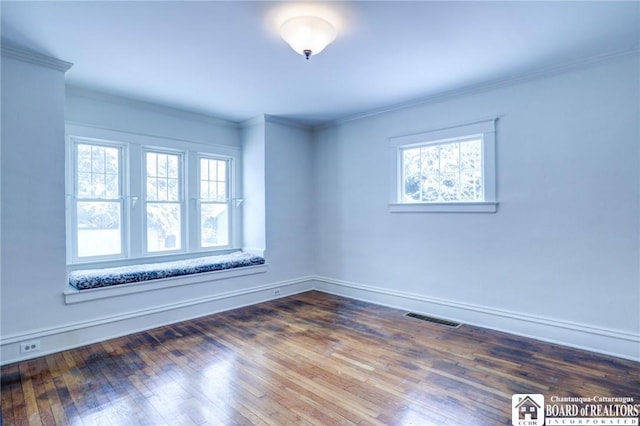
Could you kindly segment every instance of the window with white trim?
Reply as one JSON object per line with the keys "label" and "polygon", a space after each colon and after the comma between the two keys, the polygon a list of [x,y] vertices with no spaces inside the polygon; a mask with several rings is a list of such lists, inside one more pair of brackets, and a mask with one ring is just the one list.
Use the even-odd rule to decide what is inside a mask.
{"label": "window with white trim", "polygon": [[429,131],[390,139],[392,169],[390,211],[395,212],[495,212],[497,207],[495,195],[495,119],[481,122]]}
{"label": "window with white trim", "polygon": [[74,145],[74,201],[72,207],[74,254],[76,259],[89,258],[120,258],[124,252],[123,217],[124,209],[122,193],[123,183],[122,173],[123,155],[123,145],[77,141]]}
{"label": "window with white trim", "polygon": [[228,178],[229,160],[218,158],[205,157],[201,156],[199,160],[199,188],[200,198],[198,216],[199,214],[199,243],[201,248],[228,246],[230,229],[229,212],[232,207],[229,197]]}
{"label": "window with white trim", "polygon": [[212,146],[68,124],[67,225],[67,248],[69,264],[123,265],[137,263],[136,259],[151,257],[157,260],[171,260],[203,254],[224,253],[241,247],[241,215],[237,190],[240,186],[240,148],[222,145]]}
{"label": "window with white trim", "polygon": [[151,253],[173,251],[179,251],[183,248],[182,237],[182,212],[183,208],[182,185],[182,154],[159,151],[145,151],[145,197],[144,201],[145,209],[146,252]]}
{"label": "window with white trim", "polygon": [[475,135],[470,137],[424,144],[400,148],[401,174],[401,194],[402,202],[408,203],[419,202],[484,201],[483,190],[484,183],[482,171],[482,136]]}

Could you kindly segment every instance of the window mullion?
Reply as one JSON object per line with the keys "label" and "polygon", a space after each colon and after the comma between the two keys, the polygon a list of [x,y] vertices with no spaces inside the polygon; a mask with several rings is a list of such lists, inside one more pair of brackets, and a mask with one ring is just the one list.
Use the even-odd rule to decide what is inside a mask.
{"label": "window mullion", "polygon": [[127,178],[125,181],[125,192],[127,195],[127,204],[128,227],[129,231],[127,237],[130,257],[139,257],[143,255],[143,220],[145,196],[144,191],[145,186],[143,182],[145,165],[143,161],[142,150],[140,146],[131,144],[128,148],[129,153],[128,157],[127,172]]}

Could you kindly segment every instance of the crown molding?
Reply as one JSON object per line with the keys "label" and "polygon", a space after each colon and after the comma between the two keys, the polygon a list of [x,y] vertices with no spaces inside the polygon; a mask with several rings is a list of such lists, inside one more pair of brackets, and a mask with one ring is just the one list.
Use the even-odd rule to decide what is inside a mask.
{"label": "crown molding", "polygon": [[73,63],[54,58],[40,53],[10,44],[8,44],[4,41],[1,41],[1,53],[3,57],[9,58],[58,71],[65,72],[73,66]]}
{"label": "crown molding", "polygon": [[480,83],[427,96],[349,116],[318,125],[312,128],[315,131],[326,129],[362,119],[419,106],[431,104],[458,97],[541,79],[577,70],[583,69],[627,57],[640,54],[640,47],[635,47],[613,51],[554,66],[540,68],[503,78],[491,80]]}

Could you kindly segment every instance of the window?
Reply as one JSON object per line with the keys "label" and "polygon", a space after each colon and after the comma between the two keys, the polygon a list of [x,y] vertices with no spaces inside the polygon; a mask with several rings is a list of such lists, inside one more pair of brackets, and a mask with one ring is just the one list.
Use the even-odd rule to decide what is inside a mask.
{"label": "window", "polygon": [[75,255],[78,259],[89,258],[116,258],[123,255],[123,226],[122,169],[122,146],[116,146],[82,143],[76,143],[74,147],[75,172],[74,176],[73,231],[76,249]]}
{"label": "window", "polygon": [[173,251],[182,249],[182,196],[181,192],[182,180],[181,174],[182,155],[148,151],[145,156],[146,171],[145,188],[146,251],[150,252]]}
{"label": "window", "polygon": [[211,247],[227,246],[229,239],[229,212],[231,208],[230,201],[228,197],[229,190],[227,185],[228,179],[228,160],[209,158],[200,158],[199,164],[200,176],[199,182],[200,204],[199,214],[200,234],[200,248]]}
{"label": "window", "polygon": [[240,248],[241,234],[241,217],[237,195],[240,173],[238,165],[241,149],[230,146],[212,146],[67,124],[68,141],[67,210],[67,241],[68,263],[85,265],[98,262],[100,266],[116,266],[137,263],[135,259],[150,257],[160,261],[189,257],[193,254],[214,254]]}
{"label": "window", "polygon": [[406,203],[415,202],[481,201],[483,200],[482,157],[482,137],[477,136],[467,139],[421,145],[414,147],[401,148],[401,169],[402,201]]}
{"label": "window", "polygon": [[497,207],[495,196],[495,119],[471,124],[440,129],[412,135],[390,138],[392,166],[390,212],[495,212]]}

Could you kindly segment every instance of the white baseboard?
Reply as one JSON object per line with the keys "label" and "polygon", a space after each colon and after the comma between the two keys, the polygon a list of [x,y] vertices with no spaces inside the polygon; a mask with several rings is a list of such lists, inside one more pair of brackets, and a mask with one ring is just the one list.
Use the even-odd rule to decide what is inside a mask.
{"label": "white baseboard", "polygon": [[[0,366],[94,343],[129,334],[262,302],[311,290],[315,290],[414,312],[426,314],[495,330],[636,361],[640,361],[640,335],[631,333],[523,314],[514,312],[430,297],[418,294],[402,292],[324,277],[312,276],[268,284],[155,307],[61,326],[42,329],[4,337],[0,342]],[[39,340],[41,350],[28,354],[20,354],[20,342]],[[280,295],[274,298],[274,290],[280,288]]]}
{"label": "white baseboard", "polygon": [[[61,326],[42,329],[4,337],[0,342],[0,366],[70,349],[174,323],[204,316],[295,294],[308,291],[313,289],[313,280],[310,276],[296,279],[262,285],[246,289],[218,294],[121,314]],[[20,354],[20,342],[40,340],[40,351],[24,354]],[[280,289],[280,295],[274,296],[275,288]]]}
{"label": "white baseboard", "polygon": [[432,315],[462,323],[500,331],[562,345],[636,361],[640,361],[640,334],[636,334],[525,314],[476,305],[457,302],[411,293],[397,291],[323,277],[315,276],[314,281],[314,289],[333,294],[414,312]]}

